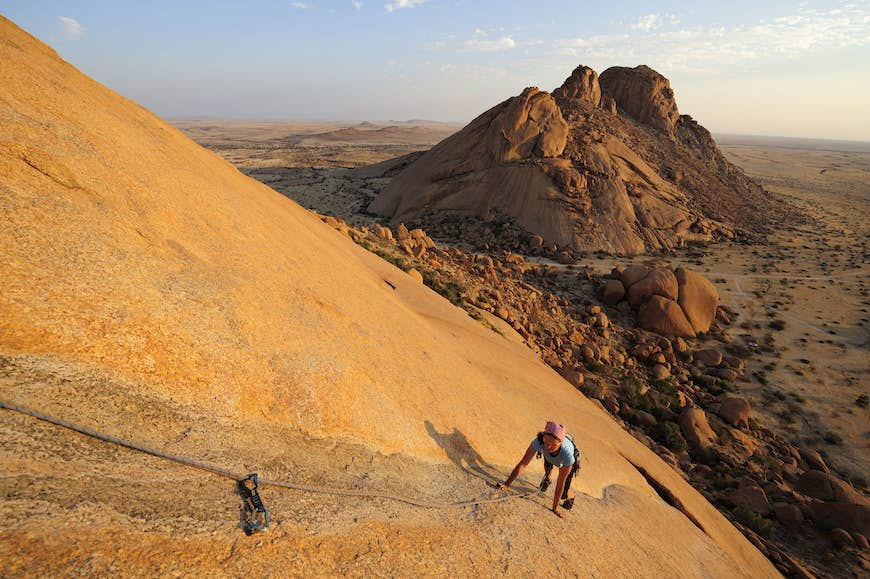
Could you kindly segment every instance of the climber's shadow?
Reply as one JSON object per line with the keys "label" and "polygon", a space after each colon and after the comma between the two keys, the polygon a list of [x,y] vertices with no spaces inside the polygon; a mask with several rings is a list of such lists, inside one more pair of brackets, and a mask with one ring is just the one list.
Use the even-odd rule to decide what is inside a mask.
{"label": "climber's shadow", "polygon": [[459,469],[468,474],[476,477],[492,485],[502,481],[504,477],[476,451],[462,432],[456,428],[449,432],[439,433],[432,423],[427,420],[424,424],[429,435],[446,453],[448,457]]}

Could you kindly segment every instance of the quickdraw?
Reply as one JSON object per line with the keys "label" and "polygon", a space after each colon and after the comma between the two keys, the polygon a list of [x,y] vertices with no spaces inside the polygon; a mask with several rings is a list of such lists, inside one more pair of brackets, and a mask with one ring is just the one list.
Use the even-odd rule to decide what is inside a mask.
{"label": "quickdraw", "polygon": [[258,492],[259,484],[258,474],[253,473],[248,475],[237,483],[239,491],[244,500],[246,516],[246,521],[244,527],[244,531],[246,535],[250,536],[256,531],[268,531],[269,527],[269,516],[267,511]]}

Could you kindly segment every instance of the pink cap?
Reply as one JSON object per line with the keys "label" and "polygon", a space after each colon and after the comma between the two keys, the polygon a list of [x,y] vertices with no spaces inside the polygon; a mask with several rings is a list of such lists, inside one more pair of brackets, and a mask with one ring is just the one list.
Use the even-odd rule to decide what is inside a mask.
{"label": "pink cap", "polygon": [[562,424],[558,424],[552,421],[548,421],[545,426],[544,432],[558,438],[561,442],[564,438],[566,433],[566,427]]}

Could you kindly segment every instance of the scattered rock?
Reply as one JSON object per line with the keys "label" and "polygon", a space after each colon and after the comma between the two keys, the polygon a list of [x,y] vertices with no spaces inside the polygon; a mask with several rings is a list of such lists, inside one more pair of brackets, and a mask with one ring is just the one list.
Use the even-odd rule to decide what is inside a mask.
{"label": "scattered rock", "polygon": [[851,547],[855,547],[855,543],[850,533],[841,528],[836,528],[830,531],[829,536],[835,548],[842,550]]}
{"label": "scattered rock", "polygon": [[856,532],[866,536],[870,535],[870,506],[846,503],[816,502],[807,504],[804,508],[816,527],[823,529],[843,528],[851,532]]}
{"label": "scattered rock", "polygon": [[663,380],[669,378],[671,374],[668,368],[661,364],[657,364],[653,366],[651,373],[653,377],[657,380]]}
{"label": "scattered rock", "polygon": [[821,471],[828,474],[830,471],[824,460],[816,450],[806,447],[801,447],[798,451],[800,456],[808,465],[812,469]]}
{"label": "scattered rock", "polygon": [[679,421],[679,425],[686,440],[693,449],[706,459],[711,456],[711,450],[718,441],[718,437],[712,429],[709,424],[706,414],[702,409],[693,407],[685,409],[680,416]]}
{"label": "scattered rock", "polygon": [[764,490],[757,486],[753,485],[744,485],[725,494],[723,498],[728,502],[736,507],[740,507],[752,510],[762,515],[768,515],[771,511],[771,507]]}
{"label": "scattered rock", "polygon": [[750,405],[748,401],[742,398],[728,397],[721,404],[717,412],[718,416],[733,426],[740,427],[749,427]]}
{"label": "scattered rock", "polygon": [[801,509],[795,505],[784,503],[775,503],[773,507],[774,513],[778,521],[787,528],[793,531],[798,530],[801,526],[803,522],[803,515]]}
{"label": "scattered rock", "polygon": [[832,474],[817,470],[811,470],[801,474],[795,485],[795,490],[807,496],[830,502],[849,503],[870,506],[870,502],[850,485]]}
{"label": "scattered rock", "polygon": [[694,352],[694,359],[707,367],[717,367],[722,363],[723,357],[722,353],[720,351],[713,349],[702,349]]}
{"label": "scattered rock", "polygon": [[603,292],[603,301],[608,305],[612,306],[618,303],[625,295],[625,288],[620,280],[611,279],[606,282]]}

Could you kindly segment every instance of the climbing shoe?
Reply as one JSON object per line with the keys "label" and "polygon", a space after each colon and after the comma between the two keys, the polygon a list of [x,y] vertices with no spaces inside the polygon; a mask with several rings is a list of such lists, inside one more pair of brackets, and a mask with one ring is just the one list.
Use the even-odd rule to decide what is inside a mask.
{"label": "climbing shoe", "polygon": [[562,506],[565,510],[570,510],[573,508],[574,504],[574,498],[570,498],[563,501]]}
{"label": "climbing shoe", "polygon": [[539,486],[540,493],[541,492],[546,492],[549,486],[551,481],[548,477],[544,477],[541,482]]}

